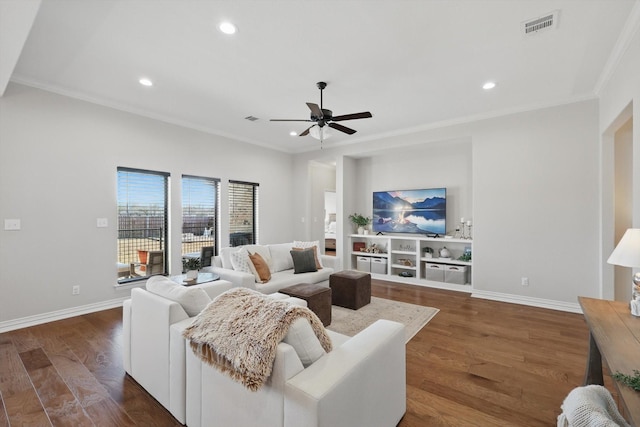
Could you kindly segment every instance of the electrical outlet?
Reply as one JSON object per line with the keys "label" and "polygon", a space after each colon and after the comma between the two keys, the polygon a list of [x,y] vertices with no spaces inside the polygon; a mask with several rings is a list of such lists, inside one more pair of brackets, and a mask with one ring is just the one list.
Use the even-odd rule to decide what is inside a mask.
{"label": "electrical outlet", "polygon": [[529,278],[527,277],[522,277],[521,280],[521,286],[525,287],[528,286],[529,286]]}
{"label": "electrical outlet", "polygon": [[80,286],[78,285],[74,285],[72,288],[72,295],[79,295],[80,293]]}
{"label": "electrical outlet", "polygon": [[16,231],[21,229],[21,220],[19,219],[5,219],[4,222],[4,228],[5,230]]}

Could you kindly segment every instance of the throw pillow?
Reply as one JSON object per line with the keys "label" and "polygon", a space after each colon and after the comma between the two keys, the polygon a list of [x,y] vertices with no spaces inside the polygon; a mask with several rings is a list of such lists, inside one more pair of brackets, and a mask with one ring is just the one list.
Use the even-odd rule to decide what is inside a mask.
{"label": "throw pillow", "polygon": [[[306,242],[302,241],[295,241],[293,242],[293,246],[299,248],[310,248],[314,246],[319,249],[319,241],[315,240],[317,241],[310,241]],[[323,268],[321,257],[319,257],[316,253],[316,261],[317,265],[319,265],[318,269],[319,269]]]}
{"label": "throw pillow", "polygon": [[[319,259],[317,252],[317,246],[312,246],[311,249],[313,249],[315,263],[318,270],[323,268],[323,267]],[[293,250],[304,250],[308,248],[294,247]]]}
{"label": "throw pillow", "polygon": [[220,254],[220,258],[222,263],[222,267],[226,269],[233,269],[233,267],[231,261],[231,254],[235,252],[237,252],[243,249],[242,247],[226,247],[221,249]]}
{"label": "throw pillow", "polygon": [[291,243],[285,243],[281,244],[266,245],[268,246],[271,257],[271,272],[274,273],[281,271],[293,269],[293,261],[291,257],[290,252],[293,246]]}
{"label": "throw pillow", "polygon": [[305,368],[312,364],[326,353],[315,334],[308,320],[304,318],[299,318],[291,324],[287,333],[282,341],[292,346],[295,350],[302,363]]}
{"label": "throw pillow", "polygon": [[290,253],[293,260],[294,268],[294,274],[297,274],[309,272],[316,272],[317,270],[313,252],[313,249],[305,249],[301,250],[291,250]]}
{"label": "throw pillow", "polygon": [[251,261],[249,259],[249,255],[246,249],[242,249],[237,252],[232,252],[230,255],[231,262],[233,269],[237,271],[244,272],[252,274],[250,265]]}
{"label": "throw pillow", "polygon": [[270,268],[272,263],[269,249],[267,246],[263,245],[247,245],[243,247],[251,254],[259,254]]}
{"label": "throw pillow", "polygon": [[147,280],[146,287],[147,291],[160,296],[179,303],[190,317],[196,316],[211,302],[211,298],[203,289],[197,288],[188,288],[176,283],[164,276],[152,276]]}
{"label": "throw pillow", "polygon": [[256,278],[256,282],[263,283],[268,282],[271,278],[271,274],[269,266],[260,254],[256,253],[253,254],[249,253],[249,258],[253,266],[255,271],[254,275]]}

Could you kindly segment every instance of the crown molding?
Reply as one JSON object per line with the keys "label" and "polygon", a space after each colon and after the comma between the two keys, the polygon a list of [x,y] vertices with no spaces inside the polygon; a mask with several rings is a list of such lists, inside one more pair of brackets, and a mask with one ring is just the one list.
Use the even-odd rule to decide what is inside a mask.
{"label": "crown molding", "polygon": [[263,142],[223,132],[187,121],[177,119],[167,116],[150,112],[145,110],[91,96],[78,92],[52,85],[48,85],[18,76],[12,76],[11,82],[60,95],[74,99],[117,110],[173,125],[221,137],[232,140],[259,146],[292,155],[291,151],[269,145]]}
{"label": "crown molding", "polygon": [[594,88],[594,93],[599,96],[601,92],[611,79],[624,55],[629,48],[634,37],[640,28],[640,1],[636,0],[627,20],[614,46]]}
{"label": "crown molding", "polygon": [[[540,110],[599,99],[595,94],[587,94],[544,103],[529,104],[511,108],[499,110],[495,110],[448,120],[428,123],[423,125],[395,130],[370,136],[351,139],[347,141],[341,141],[339,147],[330,145],[325,142],[325,149],[337,148],[365,142],[371,142],[383,139],[407,135],[454,126],[464,125],[485,120],[498,118],[516,114]],[[319,150],[316,148],[302,151],[307,152]]]}

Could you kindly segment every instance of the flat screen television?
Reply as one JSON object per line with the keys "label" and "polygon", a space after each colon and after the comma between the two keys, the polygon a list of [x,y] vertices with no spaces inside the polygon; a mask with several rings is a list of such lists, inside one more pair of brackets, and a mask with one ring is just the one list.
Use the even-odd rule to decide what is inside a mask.
{"label": "flat screen television", "polygon": [[445,236],[446,232],[446,188],[434,188],[428,189],[385,191],[373,192],[373,205],[372,228],[374,232],[391,233],[410,233]]}

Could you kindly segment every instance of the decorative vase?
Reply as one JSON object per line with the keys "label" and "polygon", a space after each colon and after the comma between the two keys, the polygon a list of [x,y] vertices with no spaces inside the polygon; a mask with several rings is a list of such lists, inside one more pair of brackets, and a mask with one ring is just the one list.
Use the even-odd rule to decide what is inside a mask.
{"label": "decorative vase", "polygon": [[445,247],[443,247],[439,252],[439,257],[442,258],[451,258],[451,254],[449,250]]}
{"label": "decorative vase", "polygon": [[357,230],[359,235],[360,233],[361,235],[364,234],[364,227],[360,226],[359,226]]}

